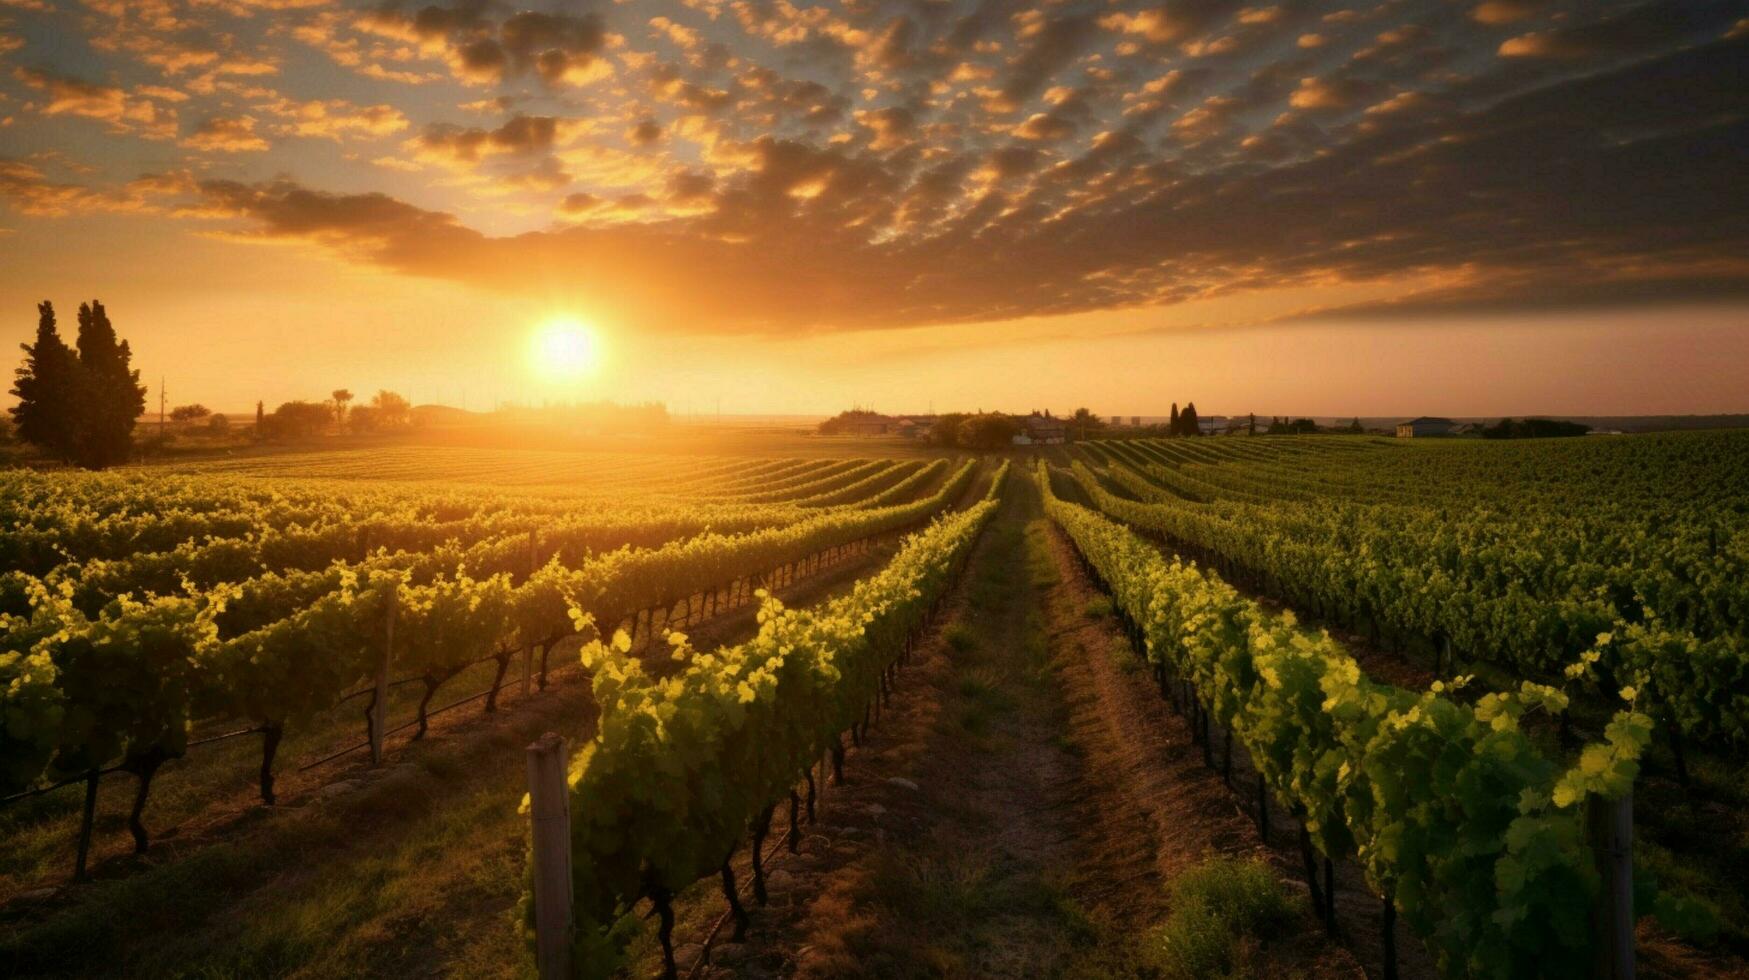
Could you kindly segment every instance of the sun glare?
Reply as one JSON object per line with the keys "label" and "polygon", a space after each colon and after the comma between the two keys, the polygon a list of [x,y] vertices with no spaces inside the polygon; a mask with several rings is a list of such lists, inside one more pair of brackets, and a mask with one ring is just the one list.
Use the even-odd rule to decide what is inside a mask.
{"label": "sun glare", "polygon": [[594,374],[599,368],[602,356],[600,334],[592,325],[573,317],[557,317],[544,322],[535,330],[530,348],[530,359],[533,372],[543,380],[556,383],[581,380]]}

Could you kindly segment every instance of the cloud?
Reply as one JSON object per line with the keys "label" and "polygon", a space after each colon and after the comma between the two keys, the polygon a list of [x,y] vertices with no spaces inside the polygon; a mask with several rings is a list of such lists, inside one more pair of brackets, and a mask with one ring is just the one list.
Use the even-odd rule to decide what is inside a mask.
{"label": "cloud", "polygon": [[1604,19],[1532,32],[1507,39],[1497,49],[1502,58],[1545,59],[1571,61],[1622,55],[1651,46],[1675,42],[1696,31],[1703,30],[1721,18],[1724,5],[1702,3],[1686,4],[1672,1],[1646,3]]}
{"label": "cloud", "polygon": [[1503,25],[1516,23],[1534,15],[1539,4],[1533,0],[1487,0],[1472,8],[1470,15],[1476,22],[1488,25]]}
{"label": "cloud", "polygon": [[1302,79],[1290,97],[1289,104],[1295,108],[1314,111],[1332,111],[1346,109],[1368,99],[1376,93],[1376,85],[1352,78],[1324,78],[1308,77]]}
{"label": "cloud", "polygon": [[232,117],[210,117],[200,123],[189,136],[181,140],[181,145],[195,150],[231,153],[264,151],[268,149],[269,143],[256,132],[256,118],[249,116]]}
{"label": "cloud", "polygon": [[516,114],[499,127],[491,130],[442,124],[429,125],[410,145],[421,157],[470,163],[479,161],[483,156],[502,155],[529,155],[545,152],[553,148],[558,129],[558,119],[547,116],[528,116]]}
{"label": "cloud", "polygon": [[[349,261],[515,293],[570,290],[659,330],[784,331],[974,321],[1184,302],[1269,287],[1369,283],[1398,304],[1524,303],[1705,287],[1740,274],[1721,257],[1747,251],[1739,175],[1749,98],[1728,67],[1745,59],[1744,16],[1732,4],[1665,0],[1582,6],[1534,0],[1414,0],[1336,8],[1295,2],[1068,0],[1051,4],[672,0],[527,9],[497,0],[390,0],[361,7],[300,0],[87,0],[77,13],[18,12],[33,40],[47,18],[85,33],[92,54],[72,73],[34,45],[7,58],[49,57],[0,79],[0,122],[18,153],[3,191],[10,208],[40,214],[103,210],[204,220],[212,234],[325,248]],[[148,194],[115,176],[165,168],[240,178]],[[95,120],[105,143],[85,172],[27,151],[88,144]],[[346,67],[313,81],[312,54]]]}
{"label": "cloud", "polygon": [[510,77],[533,74],[548,85],[579,84],[598,78],[605,67],[600,59],[606,36],[602,18],[594,13],[576,15],[523,11],[495,20],[493,8],[481,0],[462,0],[451,5],[431,5],[409,10],[405,5],[394,4],[366,13],[355,22],[364,31],[417,44],[425,54],[443,58],[457,77],[473,83],[494,83]]}
{"label": "cloud", "polygon": [[45,116],[74,116],[102,121],[115,131],[136,133],[154,139],[172,139],[177,133],[177,115],[175,109],[151,98],[129,93],[121,87],[94,83],[36,68],[15,69],[14,77],[42,96],[44,101],[29,106]]}
{"label": "cloud", "polygon": [[145,174],[113,190],[51,179],[37,162],[13,158],[0,158],[0,198],[22,213],[40,217],[59,217],[96,213],[165,213],[167,200],[187,196],[197,189],[193,178],[186,172]]}
{"label": "cloud", "polygon": [[406,130],[411,123],[399,108],[385,104],[362,106],[339,99],[300,102],[284,99],[277,99],[260,107],[280,119],[280,130],[290,135],[335,140],[389,136]]}
{"label": "cloud", "polygon": [[[1042,180],[1051,159],[1032,146],[993,149],[973,165],[917,170],[872,149],[817,150],[800,143],[761,139],[740,150],[746,167],[728,179],[683,189],[700,210],[674,217],[661,190],[616,195],[573,194],[557,210],[583,225],[495,238],[465,228],[455,217],[377,195],[329,195],[289,182],[207,185],[204,192],[255,238],[311,240],[400,272],[461,280],[512,292],[550,288],[556,280],[636,323],[671,330],[807,330],[982,320],[1183,301],[1259,287],[1442,278],[1462,287],[1403,301],[1524,303],[1596,293],[1737,277],[1749,237],[1748,210],[1720,205],[1742,194],[1730,147],[1743,138],[1749,99],[1730,84],[1742,46],[1723,42],[1548,85],[1462,111],[1431,112],[1430,104],[1406,97],[1339,142],[1261,170],[1251,163],[1197,173],[1176,170],[1131,149],[1118,133],[1101,136],[1108,153],[1091,182]],[[1195,110],[1210,118],[1182,128],[1221,127],[1238,101],[1211,95]],[[1286,127],[1286,147],[1319,136]]]}

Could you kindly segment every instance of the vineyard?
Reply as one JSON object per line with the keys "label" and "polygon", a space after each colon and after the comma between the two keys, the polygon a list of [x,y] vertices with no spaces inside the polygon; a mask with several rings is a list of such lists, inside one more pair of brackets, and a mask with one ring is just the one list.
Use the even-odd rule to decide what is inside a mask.
{"label": "vineyard", "polygon": [[[1650,973],[1729,968],[1749,950],[1749,825],[1743,767],[1749,719],[1749,436],[1724,433],[1498,444],[1325,438],[1095,440],[1005,460],[522,451],[407,447],[219,459],[99,473],[0,471],[0,964],[22,975],[109,972],[124,949],[140,975],[443,972],[547,976],[793,974],[818,942],[784,939],[773,908],[808,922],[795,880],[838,859],[849,869],[927,839],[917,827],[953,818],[903,797],[908,771],[883,771],[884,752],[948,737],[997,752],[966,713],[999,690],[1038,706],[1036,733],[1077,717],[1060,689],[1091,654],[1056,649],[1069,588],[1122,657],[1097,663],[1098,703],[1123,695],[1170,711],[1150,724],[1203,770],[1157,792],[1216,794],[1248,815],[1248,850],[1306,889],[1302,948],[1283,968],[1340,962],[1353,975],[1592,976],[1639,957]],[[967,626],[1013,566],[1004,534],[1028,547],[1032,610],[974,673],[953,673],[984,644]],[[436,944],[364,893],[403,894],[432,880],[472,902],[427,910],[460,938]],[[1010,734],[1103,746],[1143,737],[1130,716],[1106,733]],[[1082,949],[1151,949],[1146,917]],[[1007,666],[1008,645],[1042,644],[1039,666]],[[235,895],[275,925],[228,920]],[[831,829],[874,815],[880,834]],[[1058,763],[1090,781],[1097,757]],[[1137,975],[1179,975],[1145,956]],[[1139,867],[1163,895],[1171,873]]]}

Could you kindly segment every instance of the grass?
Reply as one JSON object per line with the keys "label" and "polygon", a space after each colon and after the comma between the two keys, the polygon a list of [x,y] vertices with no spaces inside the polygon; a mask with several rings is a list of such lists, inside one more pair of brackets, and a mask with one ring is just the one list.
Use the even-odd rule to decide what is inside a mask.
{"label": "grass", "polygon": [[593,713],[579,704],[579,689],[561,686],[528,710],[505,717],[501,729],[419,745],[407,759],[348,793],[257,818],[261,825],[233,840],[212,843],[124,878],[95,882],[58,901],[46,920],[0,920],[0,961],[27,975],[92,975],[115,966],[117,950],[125,950],[129,973],[138,975],[263,976],[307,971],[320,975],[405,975],[429,972],[441,962],[465,975],[514,975],[526,961],[507,916],[521,888],[524,823],[516,808],[524,787],[521,766],[502,764],[543,729],[581,736],[593,723]]}
{"label": "grass", "polygon": [[977,644],[977,637],[973,630],[965,623],[955,623],[944,632],[944,638],[948,645],[955,653],[962,654],[967,653],[974,649]]}
{"label": "grass", "polygon": [[1299,911],[1283,892],[1273,871],[1260,861],[1220,857],[1209,859],[1181,873],[1168,886],[1173,910],[1166,923],[1151,932],[1146,944],[1155,968],[1170,980],[1201,980],[1253,976],[1257,952],[1271,931],[1292,921]]}
{"label": "grass", "polygon": [[[226,817],[228,811],[254,807],[262,739],[253,735],[192,748],[186,757],[168,762],[157,774],[143,819],[156,847],[175,848],[174,828]],[[82,787],[72,786],[0,811],[0,898],[28,889],[61,884],[71,875],[83,798]],[[297,772],[298,766],[365,738],[361,702],[352,702],[322,713],[305,725],[288,730],[275,761],[282,796],[309,780]],[[132,839],[125,825],[137,782],[124,774],[115,774],[101,781],[93,837],[92,868],[105,861],[131,862]],[[436,708],[490,687],[496,664],[487,662],[468,669],[442,687],[432,705]],[[419,684],[407,684],[391,691],[389,721],[392,728],[412,719],[423,691]],[[501,701],[512,711],[520,685],[520,662],[506,675]],[[356,762],[364,753],[357,753],[334,764],[342,766]],[[465,714],[482,710],[477,703],[456,710]],[[567,659],[555,654],[551,665],[563,668]],[[399,745],[408,732],[391,737],[390,745]]]}

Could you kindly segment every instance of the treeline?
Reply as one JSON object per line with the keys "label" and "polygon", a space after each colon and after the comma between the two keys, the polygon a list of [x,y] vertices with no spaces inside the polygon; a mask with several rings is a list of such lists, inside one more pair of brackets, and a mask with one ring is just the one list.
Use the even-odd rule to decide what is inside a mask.
{"label": "treeline", "polygon": [[1486,439],[1504,439],[1549,438],[1582,436],[1592,431],[1590,426],[1576,422],[1529,418],[1515,421],[1509,418],[1504,418],[1494,425],[1484,428],[1480,434]]}
{"label": "treeline", "polygon": [[44,301],[38,304],[39,320],[34,342],[21,345],[25,356],[11,392],[19,401],[10,410],[18,438],[57,460],[96,470],[128,460],[132,452],[134,422],[144,409],[146,388],[139,383],[139,371],[131,367],[131,348],[118,337],[101,302],[95,300],[79,307],[75,346],[69,347],[60,335],[52,302]]}
{"label": "treeline", "polygon": [[929,433],[928,440],[930,444],[948,448],[958,448],[981,451],[992,451],[1012,447],[1016,436],[1022,433],[1023,425],[1016,417],[999,412],[949,413],[938,416]]}
{"label": "treeline", "polygon": [[368,404],[352,406],[353,394],[349,389],[335,389],[327,401],[317,402],[298,400],[282,403],[271,413],[264,413],[264,403],[258,401],[256,413],[256,434],[258,439],[280,441],[311,438],[331,430],[342,430],[365,433],[405,428],[413,423],[412,405],[403,395],[380,389]]}
{"label": "treeline", "polygon": [[[20,345],[24,355],[11,390],[18,403],[10,409],[11,435],[49,458],[93,470],[129,461],[135,450],[135,430],[146,404],[146,386],[140,384],[140,372],[132,367],[130,343],[119,337],[102,302],[94,300],[79,307],[77,332],[72,346],[61,337],[53,304],[46,300],[38,304],[38,325],[33,342]],[[373,432],[408,427],[415,421],[410,401],[396,392],[380,390],[368,404],[354,405],[351,391],[337,388],[325,402],[290,400],[268,413],[263,402],[257,402],[253,437],[258,440],[297,440],[332,431]],[[230,432],[230,420],[198,403],[175,406],[167,415],[182,432],[199,423],[214,436]],[[147,442],[160,446],[174,436],[170,432]]]}

